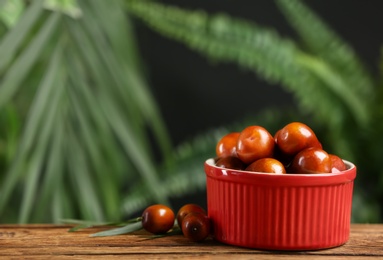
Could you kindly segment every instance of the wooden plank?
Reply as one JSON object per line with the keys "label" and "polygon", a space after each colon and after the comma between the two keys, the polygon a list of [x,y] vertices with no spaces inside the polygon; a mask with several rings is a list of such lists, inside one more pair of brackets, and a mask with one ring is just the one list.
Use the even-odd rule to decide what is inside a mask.
{"label": "wooden plank", "polygon": [[350,239],[345,245],[336,248],[324,250],[301,252],[278,252],[257,250],[225,245],[209,239],[201,243],[195,243],[188,240],[181,235],[170,236],[152,239],[150,234],[143,232],[136,232],[131,234],[111,237],[89,237],[90,234],[103,230],[102,228],[87,229],[76,232],[67,232],[71,226],[39,225],[0,225],[0,258],[19,257],[24,259],[33,258],[40,259],[53,257],[57,259],[84,259],[94,259],[98,258],[111,259],[130,256],[136,259],[164,259],[168,258],[209,259],[235,258],[240,259],[255,257],[262,259],[295,259],[310,256],[310,259],[357,259],[361,256],[368,257],[378,257],[383,258],[383,224],[372,225],[362,224],[353,224]]}

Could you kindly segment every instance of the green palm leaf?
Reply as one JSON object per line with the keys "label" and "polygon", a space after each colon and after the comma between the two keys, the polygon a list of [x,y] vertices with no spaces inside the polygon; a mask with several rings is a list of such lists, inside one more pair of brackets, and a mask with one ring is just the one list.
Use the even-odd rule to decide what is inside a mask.
{"label": "green palm leaf", "polygon": [[[64,203],[59,199],[62,192],[62,185],[64,169],[63,154],[63,149],[62,149],[64,141],[63,124],[62,120],[57,120],[55,133],[51,140],[51,147],[49,155],[46,157],[48,162],[46,167],[47,167],[46,173],[41,179],[40,189],[38,203],[35,203],[36,212],[31,219],[32,222],[59,222],[60,218],[63,217],[64,213],[59,213],[64,211]],[[58,113],[57,118],[62,119],[62,110]],[[46,216],[52,216],[51,219]],[[71,215],[67,213],[65,214]]]}
{"label": "green palm leaf", "polygon": [[[42,221],[49,222],[75,217],[100,221],[107,219],[119,220],[122,216],[121,205],[121,194],[125,188],[140,180],[146,183],[141,193],[148,194],[158,202],[168,203],[167,196],[158,192],[159,174],[154,163],[148,131],[154,133],[155,139],[165,158],[171,149],[170,140],[165,126],[141,73],[139,60],[128,18],[122,11],[122,1],[115,1],[110,5],[100,1],[81,1],[75,8],[81,8],[81,16],[67,15],[67,7],[58,5],[42,5],[43,1],[34,1],[20,18],[17,24],[4,35],[0,47],[1,62],[0,79],[0,107],[7,108],[12,104],[23,104],[17,113],[23,113],[25,107],[29,113],[21,117],[26,119],[22,137],[18,143],[17,151],[2,180],[0,191],[0,216],[3,221],[14,221],[7,209],[20,203],[20,208],[12,208],[19,222]],[[115,25],[104,14],[117,14],[111,19],[124,25],[125,31],[119,35]],[[29,94],[31,98],[25,102]],[[46,6],[50,11],[44,10]]]}
{"label": "green palm leaf", "polygon": [[[359,99],[358,93],[353,93],[346,81],[332,70],[330,65],[303,51],[292,41],[281,37],[271,29],[258,26],[252,23],[220,14],[214,15],[208,15],[201,11],[189,11],[167,6],[150,1],[134,1],[128,1],[129,10],[156,31],[181,42],[212,59],[224,62],[234,62],[243,67],[256,71],[257,74],[273,83],[280,83],[296,95],[303,109],[323,115],[334,113],[339,116],[344,115],[344,107],[349,111],[349,115],[361,125],[368,123],[368,111],[365,103]],[[340,127],[347,118],[336,118],[328,123]]]}
{"label": "green palm leaf", "polygon": [[[71,31],[78,42],[78,44],[84,46],[81,53],[87,56],[83,58],[88,59],[88,66],[94,69],[93,75],[100,81],[103,86],[109,86],[111,82],[115,82],[117,89],[117,93],[106,92],[105,89],[100,89],[100,94],[96,97],[99,101],[99,105],[103,110],[104,118],[108,120],[117,137],[121,140],[122,144],[126,149],[126,152],[131,156],[132,160],[140,170],[152,191],[163,203],[167,200],[160,194],[156,194],[156,189],[158,186],[158,182],[155,169],[150,158],[146,155],[151,152],[146,138],[141,130],[144,126],[143,119],[137,117],[141,114],[141,110],[136,107],[142,101],[137,99],[135,103],[123,88],[126,83],[120,80],[126,80],[115,73],[119,71],[119,67],[113,63],[116,61],[111,61],[111,55],[106,55],[100,60],[90,60],[100,56],[96,52],[102,53],[101,46],[97,45],[93,47],[90,41],[86,38],[84,34],[78,31],[78,27],[72,26]],[[127,106],[125,110],[124,114],[128,114],[131,120],[128,124],[124,124],[124,117],[115,105],[116,101],[122,95],[127,102],[122,104]],[[106,68],[110,70],[111,75],[105,74],[105,70],[97,65],[106,63]],[[132,86],[136,83],[127,82],[128,86]],[[104,80],[108,78],[109,76],[111,80]],[[105,77],[101,77],[104,73]],[[94,48],[99,48],[98,51]]]}
{"label": "green palm leaf", "polygon": [[331,69],[334,69],[348,85],[349,91],[354,91],[360,95],[360,99],[367,101],[371,99],[373,91],[373,79],[350,46],[345,42],[313,12],[300,1],[296,0],[289,1],[277,0],[276,3],[290,23],[299,34],[305,45],[308,49],[319,57],[325,60],[327,64],[331,64]]}
{"label": "green palm leaf", "polygon": [[[25,52],[11,67],[1,83],[0,94],[0,106],[10,98],[19,86],[22,78],[31,68],[41,48],[40,44],[43,45],[55,27],[58,17],[57,15],[52,15],[49,21],[43,29],[40,34],[36,36],[36,38]],[[26,128],[29,131],[26,131],[21,141],[21,148],[3,182],[0,189],[0,210],[3,209],[11,193],[22,174],[24,161],[31,151],[32,145],[32,141],[36,136],[39,127],[38,122],[34,116],[39,114],[37,113],[31,115],[32,118]],[[48,80],[52,80],[51,74],[47,74]],[[36,106],[42,107],[41,105],[37,104]]]}
{"label": "green palm leaf", "polygon": [[43,10],[42,5],[43,0],[34,1],[30,8],[28,8],[22,16],[17,23],[9,33],[5,35],[1,41],[0,48],[0,73],[4,70],[5,66],[8,65],[11,60],[22,43],[22,42],[28,34],[33,26],[40,16]]}
{"label": "green palm leaf", "polygon": [[[8,70],[3,79],[1,83],[2,86],[0,90],[0,107],[2,107],[17,91],[22,82],[27,75],[30,70],[32,69],[40,55],[43,48],[51,38],[57,27],[56,28],[60,15],[58,14],[53,14],[47,21],[43,28],[30,44],[26,50],[21,54]],[[6,53],[8,49],[6,45],[5,47],[0,49],[4,49]],[[18,28],[16,27],[12,30],[14,31]],[[10,48],[10,51],[13,51],[13,48]]]}
{"label": "green palm leaf", "polygon": [[[31,156],[29,163],[25,167],[26,171],[25,180],[25,190],[21,204],[20,211],[19,222],[24,223],[29,219],[34,201],[36,197],[39,184],[38,182],[41,177],[42,169],[44,166],[46,153],[50,147],[50,140],[56,132],[56,123],[58,110],[58,106],[63,90],[63,82],[65,82],[60,71],[60,62],[61,56],[60,49],[57,48],[51,60],[49,69],[39,88],[31,107],[25,130],[25,138],[30,141],[26,143],[27,147],[20,147],[20,150],[28,152],[27,156]],[[22,159],[21,163],[25,163],[26,159]],[[32,140],[35,139],[34,143],[32,148]],[[28,143],[30,144],[28,148]]]}

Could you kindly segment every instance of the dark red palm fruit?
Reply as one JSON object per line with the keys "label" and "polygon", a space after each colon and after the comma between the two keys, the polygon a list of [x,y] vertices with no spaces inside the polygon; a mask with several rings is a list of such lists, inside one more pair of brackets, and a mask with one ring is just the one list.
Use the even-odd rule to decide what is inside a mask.
{"label": "dark red palm fruit", "polygon": [[331,161],[331,172],[334,173],[346,170],[347,168],[343,160],[338,156],[333,154],[329,154]]}
{"label": "dark red palm fruit", "polygon": [[285,174],[286,170],[283,164],[279,161],[273,158],[263,158],[256,161],[251,164],[244,170],[249,171],[268,173],[281,174]]}
{"label": "dark red palm fruit", "polygon": [[182,222],[182,231],[185,237],[195,242],[203,241],[205,239],[210,235],[211,231],[211,225],[210,220],[206,214],[199,212],[192,212],[187,215],[184,218]]}
{"label": "dark red palm fruit", "polygon": [[193,212],[198,212],[202,213],[206,215],[206,211],[200,206],[196,204],[192,204],[186,204],[181,207],[177,213],[176,217],[177,221],[179,227],[182,227],[182,222],[186,215]]}
{"label": "dark red palm fruit", "polygon": [[232,132],[228,134],[227,134],[220,139],[217,143],[216,148],[216,153],[217,157],[236,156],[236,148],[237,140],[239,136],[240,133],[238,132]]}
{"label": "dark red palm fruit", "polygon": [[293,122],[288,124],[278,131],[276,135],[276,144],[282,153],[286,156],[294,156],[301,151],[307,148],[312,147],[318,148],[322,149],[322,145],[317,138],[314,132],[311,128],[304,124],[299,122]]}
{"label": "dark red palm fruit", "polygon": [[330,157],[327,152],[321,149],[313,147],[311,147],[303,150],[298,153],[294,158],[291,165],[291,169],[289,168],[290,173],[306,173],[310,174],[323,173],[331,173],[331,161]]}
{"label": "dark red palm fruit", "polygon": [[237,155],[245,164],[249,164],[259,159],[269,157],[273,157],[275,142],[273,136],[264,128],[260,126],[249,126],[242,130],[238,138],[237,147]]}
{"label": "dark red palm fruit", "polygon": [[174,212],[168,207],[164,205],[160,204],[157,204],[150,206],[145,209],[142,214],[142,225],[144,229],[151,233],[156,234],[160,234],[168,232],[174,225],[175,217]]}
{"label": "dark red palm fruit", "polygon": [[241,170],[245,169],[246,165],[237,157],[231,156],[226,156],[228,157],[224,157],[217,160],[215,164],[218,168],[219,167],[230,169]]}

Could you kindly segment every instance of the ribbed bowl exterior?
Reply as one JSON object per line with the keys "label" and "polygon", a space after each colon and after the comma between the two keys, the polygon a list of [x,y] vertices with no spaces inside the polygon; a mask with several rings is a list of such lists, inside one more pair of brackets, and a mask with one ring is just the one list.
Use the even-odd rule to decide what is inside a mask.
{"label": "ribbed bowl exterior", "polygon": [[[208,212],[213,224],[214,239],[228,244],[253,248],[275,250],[313,250],[334,247],[344,244],[349,239],[353,186],[353,181],[356,175],[356,167],[347,161],[349,169],[344,172],[328,178],[322,174],[317,176],[299,175],[295,174],[291,176],[277,176],[270,174],[257,173],[243,176],[244,172],[224,169],[216,167],[207,161],[204,166],[207,177],[207,200]],[[270,177],[270,181],[266,180]]]}

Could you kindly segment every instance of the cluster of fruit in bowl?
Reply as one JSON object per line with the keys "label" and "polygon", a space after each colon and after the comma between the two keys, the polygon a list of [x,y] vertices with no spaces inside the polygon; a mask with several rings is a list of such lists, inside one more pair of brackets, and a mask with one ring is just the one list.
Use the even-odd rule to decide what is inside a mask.
{"label": "cluster of fruit in bowl", "polygon": [[300,122],[293,122],[286,125],[277,131],[273,137],[264,127],[256,125],[249,126],[245,128],[240,132],[232,132],[225,135],[217,142],[215,165],[219,167],[256,172],[280,174],[292,173],[303,174],[330,173],[334,173],[346,170],[346,166],[343,160],[337,155],[327,153],[323,148],[321,143],[312,129],[308,126]]}

